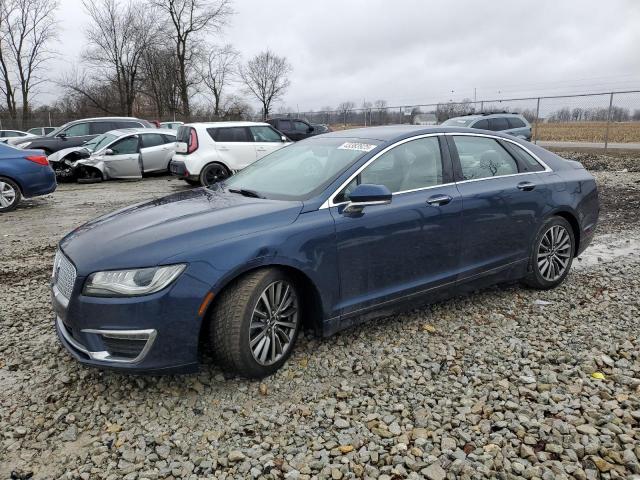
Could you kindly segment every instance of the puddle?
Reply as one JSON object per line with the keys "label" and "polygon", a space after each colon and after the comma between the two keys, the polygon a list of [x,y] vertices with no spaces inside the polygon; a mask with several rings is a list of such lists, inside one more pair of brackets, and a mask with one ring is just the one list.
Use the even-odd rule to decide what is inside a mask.
{"label": "puddle", "polygon": [[621,257],[631,257],[640,260],[640,238],[621,238],[611,235],[605,235],[598,238],[596,242],[590,245],[577,259],[573,264],[574,267],[587,267],[602,263],[613,261]]}

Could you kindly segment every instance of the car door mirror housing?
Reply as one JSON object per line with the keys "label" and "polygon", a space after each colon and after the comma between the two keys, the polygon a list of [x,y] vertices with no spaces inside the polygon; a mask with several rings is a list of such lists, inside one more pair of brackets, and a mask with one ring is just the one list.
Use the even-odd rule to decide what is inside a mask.
{"label": "car door mirror housing", "polygon": [[312,133],[314,131],[314,127],[313,126],[309,126],[307,131],[308,133]]}
{"label": "car door mirror housing", "polygon": [[111,149],[106,149],[104,153],[104,155],[110,156],[108,155],[114,155],[114,151]]}
{"label": "car door mirror housing", "polygon": [[385,205],[391,203],[392,199],[392,193],[385,185],[363,184],[359,184],[349,195],[349,201],[343,211],[345,213],[354,213],[362,211],[366,206]]}
{"label": "car door mirror housing", "polygon": [[60,133],[56,135],[59,138],[63,139],[67,137],[67,134],[63,132]]}
{"label": "car door mirror housing", "polygon": [[281,136],[281,141],[284,143],[286,143],[288,140],[286,136],[284,135]]}

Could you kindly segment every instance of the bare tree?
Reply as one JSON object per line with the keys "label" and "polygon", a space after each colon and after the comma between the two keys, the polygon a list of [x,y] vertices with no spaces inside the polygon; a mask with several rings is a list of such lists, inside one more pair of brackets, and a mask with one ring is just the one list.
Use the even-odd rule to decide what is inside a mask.
{"label": "bare tree", "polygon": [[240,76],[245,86],[247,92],[254,96],[260,102],[262,109],[262,115],[265,120],[268,117],[272,104],[283,96],[290,84],[288,76],[293,69],[285,57],[280,57],[268,50],[257,55],[248,61],[240,70]]}
{"label": "bare tree", "polygon": [[216,118],[220,117],[223,112],[223,92],[233,78],[236,73],[237,62],[239,54],[232,46],[228,44],[222,47],[213,47],[209,53],[206,61],[202,67],[201,72],[202,81],[206,88],[210,91],[213,96],[213,114]]}
{"label": "bare tree", "polygon": [[179,108],[178,77],[178,63],[172,48],[151,46],[147,48],[143,56],[142,68],[143,74],[141,87],[144,94],[151,99],[155,108],[157,114],[161,119],[168,113],[173,119]]}
{"label": "bare tree", "polygon": [[39,75],[47,61],[51,59],[52,53],[48,48],[53,40],[57,39],[55,12],[58,6],[57,0],[0,0],[0,74],[3,80],[2,90],[7,102],[9,110],[14,112],[12,118],[16,117],[16,105],[15,92],[17,88],[11,82],[11,70],[19,87],[21,96],[22,118],[22,125],[24,129],[29,117],[31,97],[35,88],[48,79]]}
{"label": "bare tree", "polygon": [[346,101],[341,103],[340,103],[337,108],[338,112],[342,115],[343,119],[343,124],[346,125],[347,123],[348,116],[355,107],[355,103],[351,101]]}
{"label": "bare tree", "polygon": [[178,89],[185,121],[189,121],[191,115],[190,106],[190,96],[193,85],[198,82],[194,74],[195,66],[201,53],[198,48],[198,41],[203,33],[218,31],[225,25],[232,12],[229,0],[150,0],[151,4],[156,6],[159,10],[165,14],[169,22],[171,34],[174,43],[178,66]]}
{"label": "bare tree", "polygon": [[[148,22],[148,12],[132,1],[123,4],[116,0],[83,0],[83,4],[91,20],[91,24],[86,31],[88,46],[81,56],[89,67],[90,74],[85,74],[65,83],[68,88],[86,97],[99,108],[106,112],[132,116],[135,102],[138,94],[140,73],[142,68],[143,56],[157,32],[158,28],[154,22]],[[108,85],[112,86],[117,96],[116,103],[108,95],[106,99],[97,93],[103,92]]]}

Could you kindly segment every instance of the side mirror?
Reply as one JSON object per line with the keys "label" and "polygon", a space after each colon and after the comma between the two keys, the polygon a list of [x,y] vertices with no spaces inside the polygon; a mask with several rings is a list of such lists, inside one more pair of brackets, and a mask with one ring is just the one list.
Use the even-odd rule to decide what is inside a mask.
{"label": "side mirror", "polygon": [[111,149],[106,149],[104,153],[104,155],[108,155],[107,156],[115,154],[113,153],[115,152]]}
{"label": "side mirror", "polygon": [[349,195],[349,200],[342,213],[360,213],[366,206],[383,205],[390,204],[392,200],[392,194],[388,188],[384,185],[362,184],[356,187]]}
{"label": "side mirror", "polygon": [[63,132],[62,132],[55,136],[59,137],[57,138],[65,139],[67,136],[67,134]]}
{"label": "side mirror", "polygon": [[286,143],[288,140],[286,136],[284,135],[281,136],[281,141],[284,143]]}
{"label": "side mirror", "polygon": [[311,133],[315,130],[313,126],[309,126],[307,132],[307,133]]}

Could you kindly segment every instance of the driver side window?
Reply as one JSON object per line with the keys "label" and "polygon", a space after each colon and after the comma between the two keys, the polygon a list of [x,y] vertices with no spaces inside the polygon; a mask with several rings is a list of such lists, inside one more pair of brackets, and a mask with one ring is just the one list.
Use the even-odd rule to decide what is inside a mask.
{"label": "driver side window", "polygon": [[443,184],[442,163],[438,138],[434,136],[417,139],[402,144],[386,152],[371,163],[351,182],[347,185],[343,191],[334,198],[335,203],[348,201],[350,192],[359,184],[369,184],[384,185],[393,193],[399,193]]}
{"label": "driver side window", "polygon": [[113,144],[110,148],[113,152],[114,155],[118,155],[133,154],[137,153],[138,149],[138,137],[127,137],[127,138],[120,140]]}

